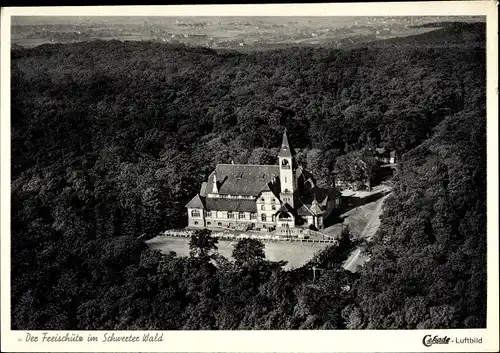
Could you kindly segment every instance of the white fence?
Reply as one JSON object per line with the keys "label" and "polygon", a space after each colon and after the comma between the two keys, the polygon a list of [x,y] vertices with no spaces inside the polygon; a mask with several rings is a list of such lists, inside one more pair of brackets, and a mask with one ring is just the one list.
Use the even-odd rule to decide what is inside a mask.
{"label": "white fence", "polygon": [[[257,239],[266,242],[291,242],[314,243],[328,243],[335,244],[338,242],[331,237],[321,235],[324,239],[310,239],[294,237],[285,237],[277,235],[269,234],[252,234],[248,232],[239,234],[232,232],[222,231],[218,232],[212,231],[211,236],[223,240],[229,240],[231,241],[248,238],[253,239]],[[187,238],[191,237],[194,232],[193,230],[168,230],[161,233],[160,236],[177,237],[182,237]]]}

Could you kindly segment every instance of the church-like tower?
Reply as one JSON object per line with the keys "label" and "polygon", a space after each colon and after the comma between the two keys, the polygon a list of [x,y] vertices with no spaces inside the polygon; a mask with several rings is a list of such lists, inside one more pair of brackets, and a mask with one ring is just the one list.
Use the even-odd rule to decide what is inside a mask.
{"label": "church-like tower", "polygon": [[296,199],[297,189],[297,185],[295,176],[296,166],[294,156],[294,152],[289,144],[286,132],[286,129],[283,134],[282,144],[280,151],[278,155],[280,171],[280,198],[283,203],[287,203],[294,208]]}

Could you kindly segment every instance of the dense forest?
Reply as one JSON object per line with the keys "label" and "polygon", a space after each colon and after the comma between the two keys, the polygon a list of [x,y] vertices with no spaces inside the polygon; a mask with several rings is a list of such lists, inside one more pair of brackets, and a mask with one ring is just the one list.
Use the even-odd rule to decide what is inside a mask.
{"label": "dense forest", "polygon": [[[278,329],[441,328],[486,327],[486,184],[485,47],[484,24],[455,25],[447,27],[448,37],[427,33],[421,37],[376,43],[353,49],[298,48],[248,53],[222,51],[144,42],[99,41],[73,44],[42,45],[32,49],[12,48],[12,159],[11,285],[12,329]],[[303,268],[287,271],[262,257],[261,243],[239,244],[232,263],[216,253],[216,245],[204,231],[192,240],[192,256],[163,255],[145,246],[144,239],[166,229],[186,225],[185,205],[218,162],[274,163],[284,127],[298,152],[297,159],[316,175],[320,184],[331,185],[336,158],[370,144],[399,150],[403,156],[392,195],[386,203],[381,226],[369,249],[371,260],[357,275],[341,270],[341,264],[352,244],[346,233],[339,246],[326,249]],[[309,268],[315,264],[325,269],[319,278],[312,280]]]}

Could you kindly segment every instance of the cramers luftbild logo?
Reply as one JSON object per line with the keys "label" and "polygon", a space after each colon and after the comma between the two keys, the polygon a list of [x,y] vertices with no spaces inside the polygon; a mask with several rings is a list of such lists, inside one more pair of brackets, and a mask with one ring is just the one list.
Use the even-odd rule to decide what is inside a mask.
{"label": "cramers luftbild logo", "polygon": [[450,340],[451,339],[447,336],[443,337],[440,337],[436,335],[435,336],[429,335],[425,335],[423,338],[422,342],[424,346],[429,347],[430,347],[435,344],[449,344]]}

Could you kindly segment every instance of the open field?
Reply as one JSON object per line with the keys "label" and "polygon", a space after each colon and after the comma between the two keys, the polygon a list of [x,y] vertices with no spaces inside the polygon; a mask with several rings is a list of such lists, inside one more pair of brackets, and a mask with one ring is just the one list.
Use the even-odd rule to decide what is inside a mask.
{"label": "open field", "polygon": [[[283,268],[287,269],[297,268],[304,265],[318,252],[326,248],[330,244],[322,243],[292,243],[284,242],[265,242],[265,248],[266,258],[273,261],[285,260],[289,263]],[[158,249],[165,253],[172,251],[176,252],[178,256],[189,256],[189,244],[190,238],[168,237],[163,236],[151,239],[146,243],[153,249]],[[230,259],[233,250],[235,242],[219,240],[218,249],[218,253]]]}

